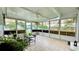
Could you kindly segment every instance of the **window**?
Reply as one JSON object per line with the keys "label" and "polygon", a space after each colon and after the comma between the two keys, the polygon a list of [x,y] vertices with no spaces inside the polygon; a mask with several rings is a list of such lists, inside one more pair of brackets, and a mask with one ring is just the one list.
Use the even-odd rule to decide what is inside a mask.
{"label": "window", "polygon": [[50,28],[51,30],[55,30],[58,31],[59,29],[59,20],[54,20],[50,21]]}
{"label": "window", "polygon": [[31,28],[32,24],[30,22],[26,22],[26,33],[27,35],[32,34],[32,26]]}
{"label": "window", "polygon": [[4,24],[4,35],[10,35],[16,33],[16,20],[14,19],[10,19],[6,18]]}
{"label": "window", "polygon": [[43,29],[43,23],[41,21],[38,26],[38,29],[41,30]]}
{"label": "window", "polygon": [[63,19],[65,20],[61,20],[61,31],[70,31],[75,32],[75,20],[73,19]]}
{"label": "window", "polygon": [[49,22],[47,21],[48,22],[43,22],[43,26],[41,27],[45,30],[48,30],[49,28]]}
{"label": "window", "polygon": [[36,22],[32,23],[32,32],[42,32],[42,23],[41,22],[37,23],[39,22]]}
{"label": "window", "polygon": [[75,36],[75,23],[76,25],[75,19],[63,19],[65,20],[61,20],[61,26],[60,30],[61,30],[60,34],[63,35],[71,36]]}
{"label": "window", "polygon": [[16,20],[14,19],[7,19],[6,17],[5,22],[4,30],[16,30]]}
{"label": "window", "polygon": [[17,30],[25,30],[25,21],[17,20]]}
{"label": "window", "polygon": [[54,20],[50,21],[50,33],[57,34],[59,34],[59,20]]}
{"label": "window", "polygon": [[37,24],[34,22],[32,24],[32,30],[37,30],[38,28]]}

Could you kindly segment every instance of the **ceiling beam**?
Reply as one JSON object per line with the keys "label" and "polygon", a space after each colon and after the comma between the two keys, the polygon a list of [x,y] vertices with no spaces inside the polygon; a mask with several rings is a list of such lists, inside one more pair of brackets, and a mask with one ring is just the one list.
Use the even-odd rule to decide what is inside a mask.
{"label": "ceiling beam", "polygon": [[60,18],[61,16],[61,14],[54,6],[53,10]]}
{"label": "ceiling beam", "polygon": [[25,10],[29,11],[37,15],[41,15],[39,16],[49,19],[49,17],[43,15],[37,12],[35,12],[27,8],[21,7],[19,7]]}

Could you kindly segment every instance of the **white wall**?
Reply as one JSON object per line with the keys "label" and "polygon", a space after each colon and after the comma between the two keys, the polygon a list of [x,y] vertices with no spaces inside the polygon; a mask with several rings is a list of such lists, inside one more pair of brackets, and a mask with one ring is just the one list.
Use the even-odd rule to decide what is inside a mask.
{"label": "white wall", "polygon": [[[75,37],[62,35],[52,34],[50,34],[50,38],[54,38],[60,40],[71,41],[75,41],[77,39]],[[49,33],[45,33],[39,32],[39,36],[40,35],[44,36],[49,37]]]}

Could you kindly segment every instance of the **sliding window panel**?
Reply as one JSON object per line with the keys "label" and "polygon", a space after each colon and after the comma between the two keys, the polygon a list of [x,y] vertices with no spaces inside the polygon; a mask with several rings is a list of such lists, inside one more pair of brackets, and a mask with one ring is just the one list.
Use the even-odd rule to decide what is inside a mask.
{"label": "sliding window panel", "polygon": [[53,20],[51,21],[50,22],[50,37],[57,39],[61,38],[59,36],[59,20]]}
{"label": "sliding window panel", "polygon": [[26,32],[25,31],[26,26],[25,28],[25,21],[19,20],[17,20],[17,37],[21,39],[25,39],[24,38]]}
{"label": "sliding window panel", "polygon": [[43,22],[39,22],[38,29],[39,30],[43,30]]}
{"label": "sliding window panel", "polygon": [[41,32],[43,32],[42,36],[43,35],[47,37],[49,37],[49,21],[45,21],[44,23],[43,21],[43,26],[42,27],[43,31]]}
{"label": "sliding window panel", "polygon": [[61,29],[60,34],[62,35],[71,36],[75,36],[75,28],[76,20],[74,19],[63,19],[65,20],[61,20],[61,26],[60,31]]}
{"label": "sliding window panel", "polygon": [[65,19],[61,20],[61,23],[60,34],[62,40],[73,41],[75,40],[75,31],[76,19],[70,18],[72,19]]}
{"label": "sliding window panel", "polygon": [[14,19],[5,18],[4,30],[4,34],[12,34],[16,33],[16,20]]}
{"label": "sliding window panel", "polygon": [[25,21],[17,20],[17,30],[25,30]]}
{"label": "sliding window panel", "polygon": [[48,22],[43,22],[43,27],[42,25],[43,29],[44,30],[49,30],[49,22],[47,21]]}
{"label": "sliding window panel", "polygon": [[39,22],[38,25],[38,29],[39,35],[43,35],[42,31],[43,33],[43,22]]}
{"label": "sliding window panel", "polygon": [[32,34],[32,26],[31,22],[26,22],[26,34],[28,35]]}
{"label": "sliding window panel", "polygon": [[58,34],[59,32],[58,33],[59,29],[59,20],[53,20],[51,21],[50,22],[50,33],[54,34]]}
{"label": "sliding window panel", "polygon": [[32,30],[37,30],[38,28],[37,24],[35,23],[37,22],[33,22],[32,25]]}

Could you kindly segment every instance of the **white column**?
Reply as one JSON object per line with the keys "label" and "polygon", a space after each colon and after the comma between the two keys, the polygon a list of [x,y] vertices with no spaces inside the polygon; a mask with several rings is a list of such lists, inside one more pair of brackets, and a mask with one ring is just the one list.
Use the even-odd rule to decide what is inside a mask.
{"label": "white column", "polygon": [[74,40],[77,41],[77,46],[74,46],[74,41],[72,42],[70,42],[70,48],[73,50],[79,50],[79,41],[78,43],[79,39],[79,10],[78,10],[76,19],[73,20],[76,20],[76,23],[75,27],[76,25],[75,31],[76,29],[75,36],[76,39]]}
{"label": "white column", "polygon": [[31,34],[32,32],[32,21],[31,23]]}
{"label": "white column", "polygon": [[49,22],[49,39],[50,37],[50,25],[51,27],[50,23],[50,19]]}
{"label": "white column", "polygon": [[[43,23],[42,21],[42,25],[43,27]],[[43,34],[43,30],[42,28],[42,32]]]}
{"label": "white column", "polygon": [[77,17],[76,26],[76,40],[79,41],[79,9],[78,11]]}
{"label": "white column", "polygon": [[26,24],[26,20],[25,23],[25,34],[27,33],[26,29],[27,31],[26,27],[27,28]]}
{"label": "white column", "polygon": [[4,21],[2,13],[0,13],[0,37],[3,37],[4,35],[4,24],[3,19]]}
{"label": "white column", "polygon": [[59,34],[59,39],[61,39],[60,30],[61,32],[61,19],[59,19],[59,31],[58,36]]}
{"label": "white column", "polygon": [[15,19],[16,21],[16,40],[18,36],[18,34],[17,23],[17,19]]}

